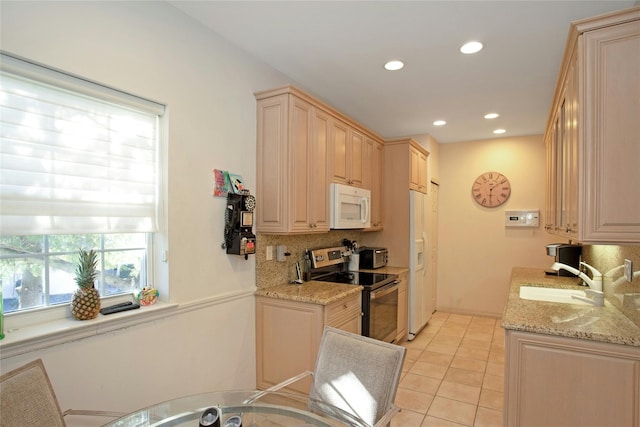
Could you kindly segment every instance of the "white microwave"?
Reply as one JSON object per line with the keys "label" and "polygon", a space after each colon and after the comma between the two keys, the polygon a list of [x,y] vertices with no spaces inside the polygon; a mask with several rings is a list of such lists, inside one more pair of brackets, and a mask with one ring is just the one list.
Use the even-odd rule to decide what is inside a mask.
{"label": "white microwave", "polygon": [[339,184],[332,183],[330,186],[330,229],[358,229],[370,227],[370,190]]}

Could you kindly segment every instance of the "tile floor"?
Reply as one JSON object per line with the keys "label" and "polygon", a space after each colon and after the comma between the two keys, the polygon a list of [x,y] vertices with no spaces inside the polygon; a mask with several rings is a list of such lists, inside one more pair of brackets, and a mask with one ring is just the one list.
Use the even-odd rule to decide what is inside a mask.
{"label": "tile floor", "polygon": [[392,427],[457,427],[461,426],[484,427],[502,427],[504,378],[504,333],[499,319],[494,318],[436,312],[425,328],[411,341],[406,341],[401,344],[408,349],[395,402],[403,410],[393,418]]}

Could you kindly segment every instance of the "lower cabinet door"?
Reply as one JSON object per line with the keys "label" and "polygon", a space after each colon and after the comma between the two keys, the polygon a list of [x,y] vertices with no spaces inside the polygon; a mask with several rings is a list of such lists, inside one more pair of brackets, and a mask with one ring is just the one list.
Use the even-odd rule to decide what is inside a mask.
{"label": "lower cabinet door", "polygon": [[636,347],[513,331],[506,331],[505,376],[505,425],[524,427],[552,426],[575,427],[595,426],[640,427],[640,348]]}

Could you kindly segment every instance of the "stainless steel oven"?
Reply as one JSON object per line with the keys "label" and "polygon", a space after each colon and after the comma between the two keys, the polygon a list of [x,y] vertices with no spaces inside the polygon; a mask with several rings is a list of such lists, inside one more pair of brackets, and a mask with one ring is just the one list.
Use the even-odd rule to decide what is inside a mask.
{"label": "stainless steel oven", "polygon": [[[363,292],[363,323],[368,324],[368,331],[363,330],[363,335],[387,342],[394,342],[397,336],[398,302],[399,280],[394,280],[389,284],[374,290],[369,291],[365,289]],[[368,293],[368,308],[365,301],[366,297]]]}
{"label": "stainless steel oven", "polygon": [[345,271],[345,259],[343,253],[348,252],[343,248],[333,248],[319,249],[311,251],[311,256],[313,267],[311,278],[314,280],[359,285],[363,287],[362,296],[362,335],[388,342],[394,342],[397,335],[398,301],[398,295],[399,285],[398,276],[394,274],[358,271]]}

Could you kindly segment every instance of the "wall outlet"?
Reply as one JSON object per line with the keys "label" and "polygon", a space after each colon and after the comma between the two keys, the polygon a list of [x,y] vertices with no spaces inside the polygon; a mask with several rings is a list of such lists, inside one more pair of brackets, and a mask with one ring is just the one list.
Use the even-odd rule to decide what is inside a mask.
{"label": "wall outlet", "polygon": [[269,261],[273,260],[273,246],[266,246],[266,252],[265,257],[267,261]]}
{"label": "wall outlet", "polygon": [[633,264],[632,260],[626,259],[624,261],[624,275],[625,279],[629,282],[633,282]]}

